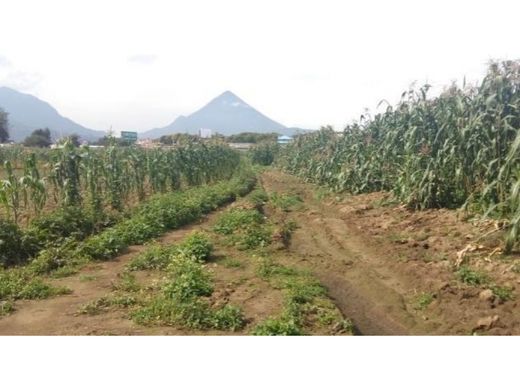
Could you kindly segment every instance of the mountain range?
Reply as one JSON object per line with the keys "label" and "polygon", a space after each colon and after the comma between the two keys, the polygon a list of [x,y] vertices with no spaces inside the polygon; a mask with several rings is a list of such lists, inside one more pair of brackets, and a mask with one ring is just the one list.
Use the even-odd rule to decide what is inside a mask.
{"label": "mountain range", "polygon": [[161,136],[174,133],[185,132],[193,134],[197,134],[200,128],[205,128],[210,129],[224,135],[228,135],[243,132],[283,132],[287,127],[269,118],[249,105],[236,95],[230,91],[226,91],[212,100],[202,108],[187,116],[179,116],[170,124],[165,127],[150,130],[143,133],[141,137],[150,138],[157,138]]}
{"label": "mountain range", "polygon": [[[139,138],[158,138],[164,135],[176,133],[186,133],[197,134],[200,128],[209,129],[224,135],[229,135],[244,132],[275,132],[290,135],[301,130],[296,128],[289,128],[269,118],[252,107],[232,92],[226,91],[212,100],[202,108],[187,116],[179,116],[170,124],[165,127],[153,129],[139,133]],[[59,114],[59,112],[48,103],[28,94],[22,93],[8,87],[0,87],[0,107],[9,114],[10,136],[13,141],[18,142],[22,141],[34,130],[38,128],[49,128],[54,139],[75,133],[85,140],[94,141],[105,135],[105,132],[89,129]]]}
{"label": "mountain range", "polygon": [[49,104],[31,95],[19,92],[13,89],[5,87],[0,87],[0,107],[9,114],[9,128],[10,137],[13,141],[18,142],[22,141],[36,129],[41,128],[49,128],[54,139],[74,133],[79,135],[83,139],[90,141],[96,140],[105,135],[105,132],[92,130],[80,125],[73,121],[59,114],[58,111]]}

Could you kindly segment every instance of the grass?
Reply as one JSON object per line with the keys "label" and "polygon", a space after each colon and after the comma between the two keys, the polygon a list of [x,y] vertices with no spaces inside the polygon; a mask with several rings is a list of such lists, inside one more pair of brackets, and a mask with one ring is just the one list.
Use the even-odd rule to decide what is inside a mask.
{"label": "grass", "polygon": [[141,286],[138,284],[134,275],[128,272],[124,272],[119,275],[119,282],[113,283],[112,288],[114,291],[125,292],[137,292],[141,290]]}
{"label": "grass", "polygon": [[5,316],[15,311],[14,305],[13,302],[9,301],[0,301],[0,317]]}
{"label": "grass", "polygon": [[215,232],[226,235],[229,235],[249,226],[263,223],[264,217],[257,209],[249,209],[233,208],[220,216],[213,228]]}
{"label": "grass", "polygon": [[416,296],[415,301],[414,307],[418,310],[423,310],[427,308],[434,300],[435,296],[431,293],[426,292],[422,292]]}
{"label": "grass", "polygon": [[94,281],[98,278],[97,277],[96,275],[82,275],[79,277],[79,281],[83,282],[87,282]]}
{"label": "grass", "polygon": [[155,243],[150,245],[142,252],[133,258],[127,266],[127,270],[131,271],[144,270],[161,270],[166,268],[170,260],[170,256],[176,249],[176,247],[172,245],[162,245]]}
{"label": "grass", "polygon": [[228,243],[235,246],[240,250],[246,250],[260,248],[268,246],[272,240],[272,236],[271,227],[264,225],[265,218],[258,210],[254,209],[234,208],[221,215],[212,229],[217,233],[228,236]]}
{"label": "grass", "polygon": [[82,306],[78,312],[79,314],[92,315],[98,315],[103,313],[107,311],[110,307],[127,308],[135,305],[138,303],[138,299],[132,295],[124,294],[122,295],[110,295],[103,297],[97,299]]}
{"label": "grass", "polygon": [[352,333],[353,327],[341,315],[328,299],[326,293],[326,289],[310,273],[299,271],[294,268],[279,264],[268,258],[264,258],[260,262],[257,269],[257,275],[270,283],[272,287],[283,291],[284,295],[283,311],[279,316],[270,318],[260,323],[252,330],[251,334],[256,335],[304,335],[306,327],[317,323],[322,326],[335,324],[334,329],[339,332]]}
{"label": "grass", "polygon": [[170,262],[166,269],[168,274],[160,290],[160,294],[151,298],[130,314],[136,323],[144,325],[152,325],[157,324],[173,326],[179,326],[194,329],[215,329],[236,331],[243,328],[245,324],[245,319],[241,309],[235,306],[227,305],[216,308],[210,306],[208,301],[204,299],[212,294],[213,288],[211,276],[202,262],[211,255],[211,246],[208,246],[208,241],[200,236],[189,236],[181,245],[185,245],[185,250],[179,250],[174,254],[170,256]]}
{"label": "grass", "polygon": [[222,265],[227,268],[243,268],[243,266],[244,266],[242,262],[236,259],[231,258],[227,258],[221,261]]}
{"label": "grass", "polygon": [[270,200],[274,207],[278,208],[285,212],[288,212],[299,209],[302,205],[303,201],[298,195],[288,194],[279,194],[274,191],[270,197]]}
{"label": "grass", "polygon": [[484,273],[479,271],[473,270],[467,266],[462,266],[456,273],[459,280],[469,285],[473,286],[477,286],[485,284],[489,281],[489,276]]}
{"label": "grass", "polygon": [[35,299],[44,299],[53,296],[66,294],[71,292],[71,290],[65,287],[56,287],[44,282],[41,278],[35,276],[23,268],[15,268],[0,272],[0,300]]}
{"label": "grass", "polygon": [[491,291],[492,289],[494,295],[498,297],[501,301],[507,301],[513,299],[513,292],[512,288],[508,287],[494,285],[494,286],[491,287]]}

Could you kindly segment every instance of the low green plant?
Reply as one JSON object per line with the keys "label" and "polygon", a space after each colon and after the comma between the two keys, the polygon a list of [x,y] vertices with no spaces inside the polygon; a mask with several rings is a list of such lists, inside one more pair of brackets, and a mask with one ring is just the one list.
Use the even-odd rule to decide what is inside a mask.
{"label": "low green plant", "polygon": [[23,234],[16,224],[6,221],[0,219],[0,268],[22,264],[27,260],[28,256],[23,245]]}
{"label": "low green plant", "polygon": [[489,281],[489,277],[484,273],[479,271],[473,270],[467,266],[462,266],[456,273],[456,274],[460,281],[470,285],[475,286],[481,285],[486,283]]}
{"label": "low green plant", "polygon": [[264,190],[260,188],[254,190],[249,194],[248,198],[257,208],[261,207],[266,204],[269,200],[269,197],[265,191],[265,190]]}
{"label": "low green plant", "polygon": [[224,330],[228,330],[235,331],[239,330],[243,328],[245,324],[245,318],[242,310],[238,307],[230,305],[226,305],[219,309],[214,312],[212,317],[212,326],[217,329]]}
{"label": "low green plant", "polygon": [[281,318],[270,318],[257,325],[253,330],[251,334],[258,336],[293,336],[304,335],[299,325],[291,318],[283,317]]}
{"label": "low green plant", "polygon": [[260,263],[257,268],[257,275],[264,279],[268,279],[276,275],[293,276],[299,273],[293,268],[287,267],[279,264],[275,262],[269,258],[265,258],[260,261]]}
{"label": "low green plant", "polygon": [[252,225],[257,225],[263,223],[264,219],[263,215],[257,209],[248,209],[234,208],[221,215],[214,226],[214,231],[225,235],[232,234],[239,230]]}
{"label": "low green plant", "polygon": [[205,296],[209,296],[213,291],[210,275],[198,261],[193,257],[188,257],[181,252],[173,258],[167,269],[169,275],[168,280],[163,287],[163,292],[166,297],[180,301],[184,301],[194,297]]}
{"label": "low green plant", "polygon": [[145,250],[133,258],[126,268],[131,271],[144,270],[158,270],[165,269],[169,263],[171,255],[175,253],[177,247],[173,245],[162,245],[155,243],[146,248]]}
{"label": "low green plant", "polygon": [[491,289],[496,297],[497,296],[501,301],[507,301],[513,299],[513,291],[511,287],[499,286],[495,285],[491,287]]}
{"label": "low green plant", "polygon": [[279,194],[275,192],[270,195],[270,200],[273,205],[283,211],[288,212],[296,209],[302,205],[303,201],[300,196],[292,194]]}
{"label": "low green plant", "polygon": [[13,302],[9,301],[0,301],[0,317],[7,315],[15,311],[14,305]]}
{"label": "low green plant", "polygon": [[43,299],[52,296],[70,293],[70,289],[63,287],[55,287],[46,283],[40,278],[35,276],[23,268],[14,268],[0,272],[0,300],[9,299],[13,300],[22,299]]}
{"label": "low green plant", "polygon": [[419,310],[423,310],[427,307],[432,303],[434,299],[434,295],[431,293],[425,292],[421,292],[423,293],[418,294],[415,299],[415,308]]}
{"label": "low green plant", "polygon": [[193,257],[200,261],[205,261],[209,259],[213,247],[207,235],[200,232],[194,232],[187,236],[183,241],[178,247],[178,249],[188,256]]}
{"label": "low green plant", "polygon": [[135,275],[128,272],[124,272],[119,275],[119,281],[113,284],[112,288],[116,291],[125,292],[137,292],[141,290],[141,286],[137,282]]}
{"label": "low green plant", "polygon": [[222,265],[223,265],[227,268],[239,268],[243,267],[243,263],[237,259],[227,258],[222,261]]}

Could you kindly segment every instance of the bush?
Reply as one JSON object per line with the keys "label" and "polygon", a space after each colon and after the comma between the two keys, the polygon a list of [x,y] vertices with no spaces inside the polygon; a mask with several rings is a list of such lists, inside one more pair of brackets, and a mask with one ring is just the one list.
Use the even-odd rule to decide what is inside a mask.
{"label": "bush", "polygon": [[179,253],[172,258],[171,263],[168,267],[170,281],[163,286],[163,291],[166,297],[180,301],[185,301],[195,297],[205,296],[209,296],[213,291],[209,274],[195,258],[189,257],[183,253]]}
{"label": "bush", "polygon": [[191,234],[185,238],[178,248],[181,251],[186,255],[194,258],[200,261],[208,260],[211,254],[212,249],[212,245],[207,236],[199,232],[196,232]]}
{"label": "bush", "polygon": [[40,247],[44,247],[50,244],[55,245],[63,240],[63,238],[71,237],[80,240],[93,233],[95,229],[95,225],[94,218],[79,207],[65,207],[57,210],[49,214],[40,217],[32,221],[27,233],[34,238]]}
{"label": "bush", "polygon": [[259,224],[263,222],[264,218],[262,214],[256,210],[252,210],[235,208],[227,212],[220,217],[214,227],[214,231],[222,234],[229,235],[236,232],[238,230],[249,226],[255,224]]}
{"label": "bush", "polygon": [[23,245],[24,238],[22,233],[15,224],[4,220],[0,220],[0,265],[5,267],[20,264],[26,261],[28,255]]}

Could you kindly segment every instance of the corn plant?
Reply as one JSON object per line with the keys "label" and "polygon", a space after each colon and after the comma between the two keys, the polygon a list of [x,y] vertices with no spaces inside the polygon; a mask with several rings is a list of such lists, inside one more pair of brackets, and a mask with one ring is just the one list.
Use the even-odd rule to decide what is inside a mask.
{"label": "corn plant", "polygon": [[386,109],[373,116],[365,115],[357,122],[348,125],[342,133],[336,133],[329,127],[317,132],[297,137],[293,143],[282,150],[277,163],[289,172],[337,191],[360,193],[384,190],[392,192],[397,199],[416,209],[443,207],[453,208],[461,207],[486,215],[507,220],[508,231],[504,248],[510,252],[518,241],[520,226],[519,186],[520,170],[520,62],[508,61],[490,64],[487,74],[478,86],[452,85],[435,98],[428,97],[429,85],[403,92],[400,102],[394,107],[387,105]]}

